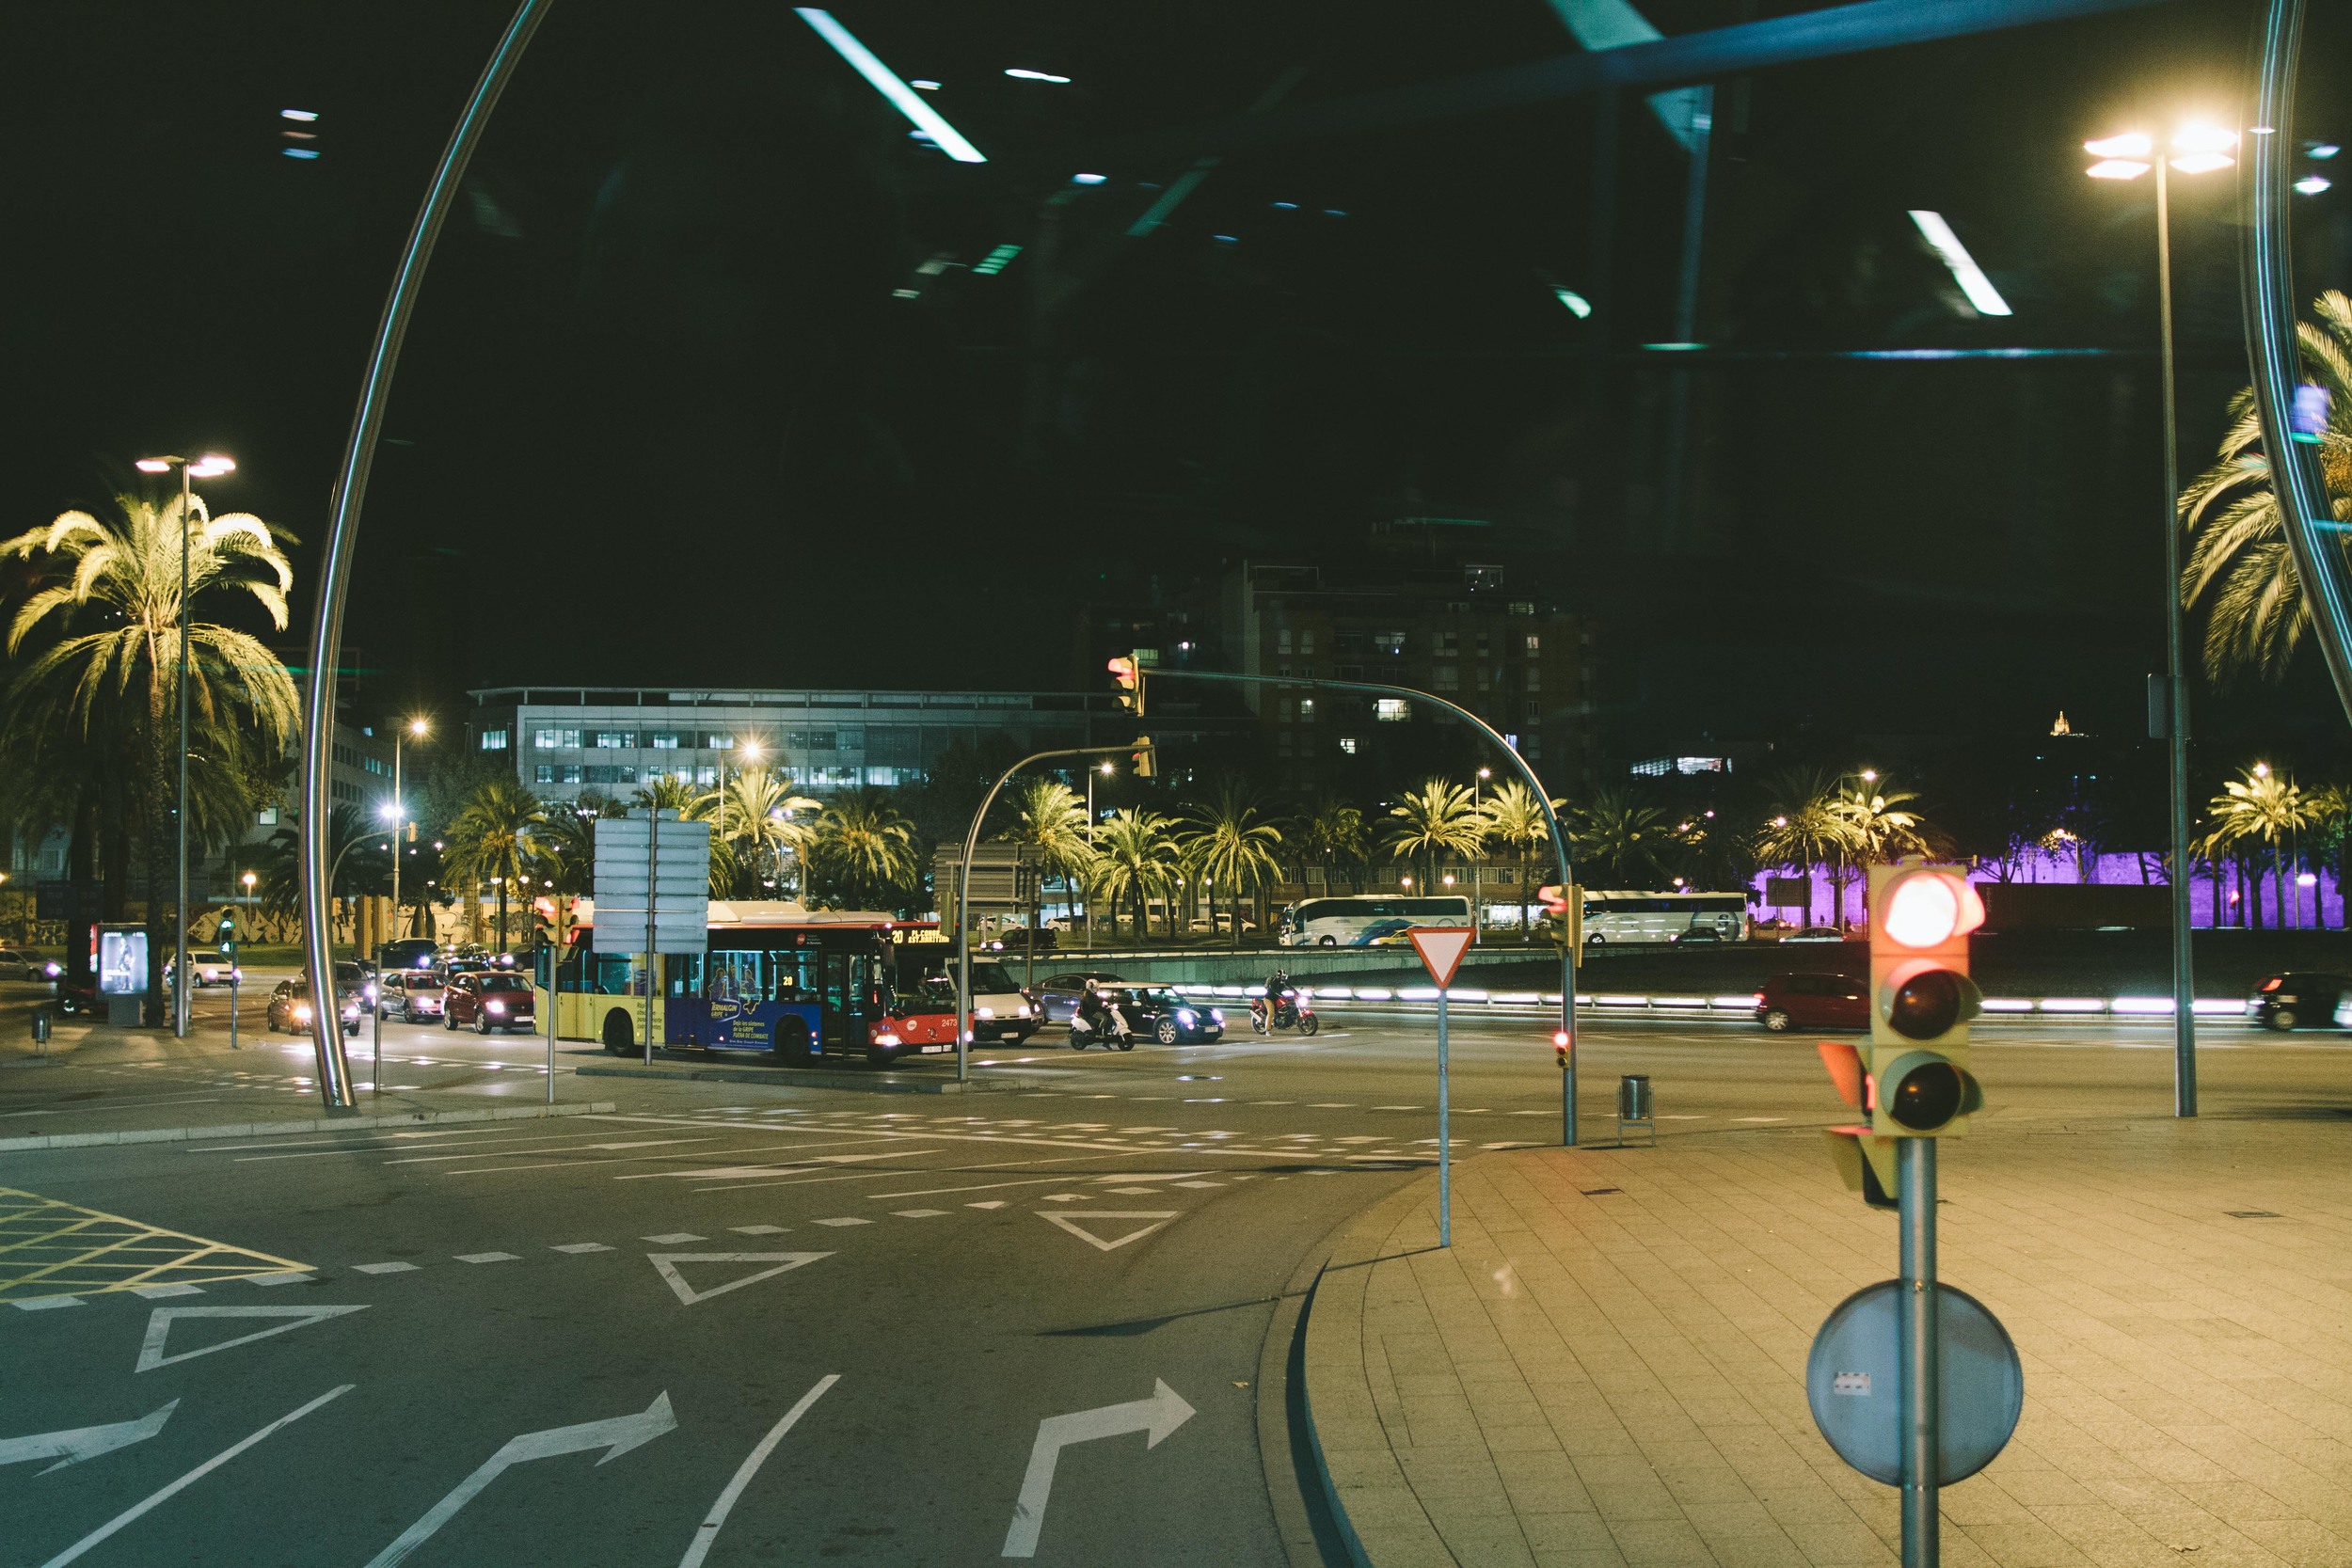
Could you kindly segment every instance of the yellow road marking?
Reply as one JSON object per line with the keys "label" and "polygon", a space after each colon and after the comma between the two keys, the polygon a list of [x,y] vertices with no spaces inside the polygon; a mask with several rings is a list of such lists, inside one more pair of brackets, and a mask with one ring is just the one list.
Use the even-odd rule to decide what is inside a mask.
{"label": "yellow road marking", "polygon": [[0,1188],[0,1303],[47,1296],[99,1293],[168,1283],[198,1284],[272,1274],[308,1271],[309,1265],[8,1188]]}

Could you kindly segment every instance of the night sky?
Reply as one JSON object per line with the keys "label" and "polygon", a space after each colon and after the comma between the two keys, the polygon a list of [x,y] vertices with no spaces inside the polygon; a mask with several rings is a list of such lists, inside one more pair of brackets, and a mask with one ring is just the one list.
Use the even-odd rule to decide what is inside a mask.
{"label": "night sky", "polygon": [[[560,2],[500,107],[441,245],[403,363],[366,517],[348,634],[366,709],[453,705],[467,686],[517,683],[1071,687],[1079,606],[1179,593],[1226,561],[1344,559],[1377,518],[1481,516],[1511,557],[1600,627],[1604,750],[1629,755],[1724,738],[2044,728],[2058,707],[2090,731],[2134,730],[2163,644],[2152,187],[2084,180],[2083,139],[2201,108],[2226,117],[2249,66],[2251,4],[2185,0],[2060,25],[1785,69],[1719,85],[1695,356],[1643,352],[1670,338],[1687,160],[1634,96],[1623,105],[1613,301],[1581,322],[1552,291],[1593,288],[1590,99],[1234,152],[1148,238],[1123,231],[1194,160],[1164,134],[1241,114],[1279,86],[1295,105],[1570,52],[1574,43],[1544,0],[1154,6],[853,4],[834,13],[990,157],[966,166],[908,137],[908,126],[784,4]],[[488,3],[88,4],[11,10],[13,441],[0,484],[11,531],[91,498],[103,457],[221,449],[243,467],[211,496],[316,541],[389,269],[449,126],[510,10]],[[2174,183],[2185,472],[2202,467],[2246,365],[2238,326],[2234,173]],[[2341,732],[2314,657],[2280,689],[2242,687],[2204,701],[2208,735]],[[2352,287],[2352,186],[2298,204],[2297,291]],[[2312,20],[2299,133],[2345,135],[2346,20],[2322,6]],[[2016,312],[1974,320],[1904,215],[1941,211]],[[1691,459],[1679,524],[1661,499],[1673,375],[1690,375]],[[1807,7],[1662,0],[1643,8],[1671,35]],[[1946,347],[2099,350],[2033,360],[1852,360],[1849,351]],[[316,111],[317,160],[286,159],[282,108]],[[1915,716],[1881,705],[1909,681],[1931,702]],[[1024,248],[996,277],[970,270],[1000,245]],[[302,548],[298,614],[307,618],[316,564]]]}

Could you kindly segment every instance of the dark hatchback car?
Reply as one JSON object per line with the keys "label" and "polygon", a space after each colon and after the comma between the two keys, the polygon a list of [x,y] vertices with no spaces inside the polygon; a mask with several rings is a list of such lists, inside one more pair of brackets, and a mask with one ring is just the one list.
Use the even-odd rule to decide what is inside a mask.
{"label": "dark hatchback car", "polygon": [[1860,1030],[1869,1028],[1867,980],[1830,973],[1792,973],[1769,976],[1757,993],[1756,1021],[1769,1032],[1787,1032],[1793,1029]]}
{"label": "dark hatchback car", "polygon": [[1126,987],[1107,986],[1101,988],[1107,1001],[1116,1006],[1135,1037],[1152,1038],[1164,1045],[1218,1040],[1224,1033],[1223,1012],[1204,1001],[1195,1002],[1166,987]]}
{"label": "dark hatchback car", "polygon": [[511,972],[468,973],[453,977],[443,991],[442,1023],[447,1030],[471,1026],[484,1036],[503,1029],[533,1030],[535,1026],[535,998],[532,979]]}
{"label": "dark hatchback car", "polygon": [[2291,972],[2269,975],[2259,983],[2245,1004],[2248,1022],[2277,1030],[2335,1029],[2338,1006],[2352,994],[2352,976],[2329,972]]}
{"label": "dark hatchback car", "polygon": [[1030,998],[1041,1019],[1048,1022],[1067,1022],[1074,1011],[1079,998],[1089,981],[1101,986],[1116,987],[1124,984],[1120,975],[1106,972],[1074,972],[1049,977],[1038,983]]}

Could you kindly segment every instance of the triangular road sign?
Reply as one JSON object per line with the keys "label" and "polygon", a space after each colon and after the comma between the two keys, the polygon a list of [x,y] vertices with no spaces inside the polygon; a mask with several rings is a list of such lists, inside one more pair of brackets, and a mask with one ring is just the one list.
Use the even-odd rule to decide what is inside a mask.
{"label": "triangular road sign", "polygon": [[[833,1255],[829,1252],[726,1252],[723,1253],[659,1253],[646,1256],[683,1305],[690,1306],[798,1268]],[[689,1285],[675,1265],[682,1263],[761,1263],[771,1265],[720,1285],[699,1291]]]}
{"label": "triangular road sign", "polygon": [[[288,1307],[239,1306],[152,1309],[135,1373],[138,1373],[250,1342],[365,1308],[359,1306]],[[261,1319],[282,1320],[267,1327],[190,1350],[167,1355],[162,1354],[172,1324],[182,1319]]]}
{"label": "triangular road sign", "polygon": [[[1177,1211],[1158,1212],[1116,1212],[1095,1211],[1075,1213],[1036,1211],[1040,1217],[1105,1253],[1136,1241],[1160,1228],[1182,1212]],[[1149,1220],[1154,1222],[1107,1240],[1073,1221],[1077,1220]]]}
{"label": "triangular road sign", "polygon": [[1436,985],[1441,989],[1449,987],[1465,953],[1474,939],[1475,931],[1468,927],[1414,927],[1407,933]]}

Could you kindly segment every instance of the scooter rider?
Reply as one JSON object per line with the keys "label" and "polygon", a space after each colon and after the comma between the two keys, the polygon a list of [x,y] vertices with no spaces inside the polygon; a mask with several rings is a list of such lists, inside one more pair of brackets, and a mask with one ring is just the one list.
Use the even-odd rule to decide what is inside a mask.
{"label": "scooter rider", "polygon": [[1279,1025],[1283,1020],[1284,1008],[1293,990],[1291,979],[1286,970],[1277,968],[1266,979],[1263,991],[1263,1009],[1269,1023]]}
{"label": "scooter rider", "polygon": [[1098,1039],[1110,1043],[1131,1032],[1117,1006],[1105,998],[1093,981],[1089,981],[1079,999],[1072,1020],[1073,1043],[1083,1049],[1084,1044]]}

